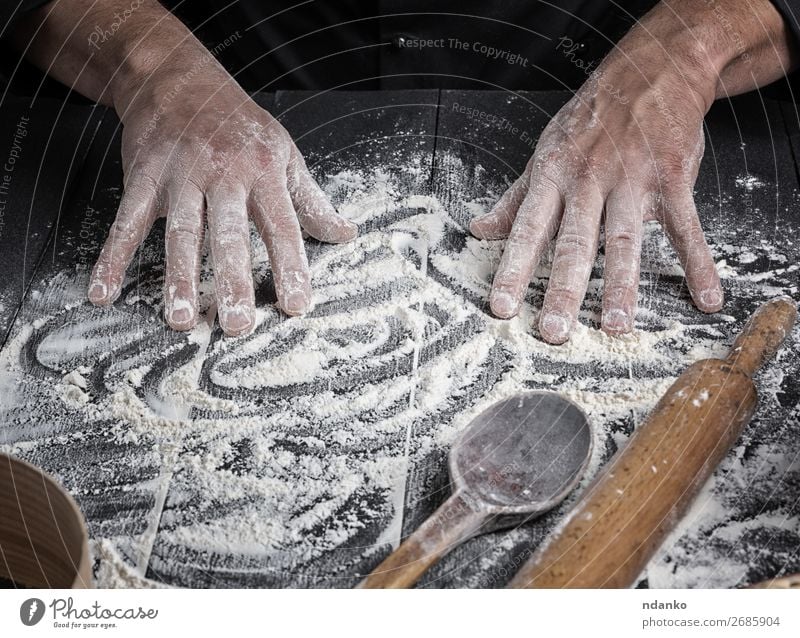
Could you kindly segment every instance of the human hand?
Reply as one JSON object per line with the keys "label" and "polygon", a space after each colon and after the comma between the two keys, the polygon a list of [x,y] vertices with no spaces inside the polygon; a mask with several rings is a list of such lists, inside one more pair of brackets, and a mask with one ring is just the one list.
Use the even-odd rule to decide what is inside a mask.
{"label": "human hand", "polygon": [[[555,239],[554,259],[539,321],[541,337],[552,344],[568,340],[584,297],[597,250],[601,221],[605,232],[605,263],[601,326],[610,334],[630,332],[635,319],[643,221],[654,218],[661,223],[678,254],[692,299],[700,310],[713,313],[723,306],[723,294],[715,265],[703,234],[693,200],[693,189],[704,147],[702,119],[715,98],[741,92],[772,81],[797,64],[796,50],[785,22],[768,0],[724,8],[688,0],[661,1],[616,47],[546,127],[522,176],[509,188],[489,214],[473,220],[469,229],[478,239],[508,239],[490,292],[490,307],[499,318],[517,315],[533,272],[551,240]],[[740,40],[734,41],[719,16],[720,9]]]}
{"label": "human hand", "polygon": [[[170,326],[181,331],[192,328],[198,320],[198,291],[204,231],[207,222],[214,273],[217,311],[222,329],[231,336],[246,333],[255,325],[255,304],[251,266],[249,220],[253,220],[269,254],[279,307],[291,316],[304,313],[311,303],[311,280],[300,228],[321,241],[337,243],[353,240],[358,227],[338,215],[308,171],[305,162],[285,129],[236,85],[233,79],[213,62],[196,85],[189,86],[172,72],[155,72],[144,88],[134,85],[118,109],[123,125],[122,154],[125,190],[116,217],[90,279],[88,298],[97,305],[109,305],[119,296],[126,269],[157,217],[166,216],[165,318]],[[165,98],[180,85],[177,96]]]}
{"label": "human hand", "polygon": [[625,106],[601,88],[596,78],[591,78],[547,125],[525,170],[488,215],[472,220],[471,233],[482,239],[508,238],[489,296],[491,309],[498,317],[509,318],[518,312],[534,270],[553,237],[556,241],[552,268],[539,322],[540,335],[551,344],[567,341],[582,303],[595,259],[601,222],[605,210],[605,263],[602,326],[609,334],[631,331],[636,311],[643,220],[654,218],[660,220],[678,253],[693,300],[702,311],[711,312],[721,309],[723,298],[719,278],[695,210],[692,192],[703,150],[702,110],[677,87],[644,88]]}

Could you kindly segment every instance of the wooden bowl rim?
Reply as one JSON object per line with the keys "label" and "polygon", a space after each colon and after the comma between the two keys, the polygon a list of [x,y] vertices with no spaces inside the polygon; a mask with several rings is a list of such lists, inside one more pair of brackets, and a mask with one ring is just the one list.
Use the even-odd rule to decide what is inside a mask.
{"label": "wooden bowl rim", "polygon": [[[7,465],[13,478],[15,471],[25,473],[28,478],[35,480],[37,476],[60,496],[66,504],[73,523],[77,523],[78,529],[81,539],[77,564],[73,560],[69,560],[75,571],[75,576],[71,584],[71,588],[88,588],[92,587],[88,541],[88,532],[84,517],[77,503],[68,491],[52,476],[41,468],[29,462],[4,452],[0,452],[0,464]],[[56,517],[49,497],[47,502],[39,505],[49,507],[50,515]],[[59,528],[59,534],[66,547],[66,543]]]}

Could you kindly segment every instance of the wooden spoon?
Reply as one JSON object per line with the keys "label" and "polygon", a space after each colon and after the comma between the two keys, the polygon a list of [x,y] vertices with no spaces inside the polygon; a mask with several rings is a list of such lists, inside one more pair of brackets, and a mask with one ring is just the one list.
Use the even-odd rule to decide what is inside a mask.
{"label": "wooden spoon", "polygon": [[474,536],[519,524],[552,508],[564,499],[582,477],[591,456],[593,437],[586,415],[577,405],[557,393],[536,391],[516,395],[491,406],[474,419],[452,447],[449,456],[449,468],[454,490],[450,498],[359,585],[364,588],[402,588],[412,586],[424,572],[452,548]]}

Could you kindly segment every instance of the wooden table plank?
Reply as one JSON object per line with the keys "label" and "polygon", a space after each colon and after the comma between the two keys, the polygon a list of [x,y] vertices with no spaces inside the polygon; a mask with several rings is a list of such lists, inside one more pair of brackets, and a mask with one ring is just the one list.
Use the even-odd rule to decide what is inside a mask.
{"label": "wooden table plank", "polygon": [[0,344],[5,342],[13,320],[53,227],[57,223],[74,178],[79,169],[105,109],[76,106],[52,100],[38,100],[32,105],[30,99],[7,97],[0,108],[0,119],[4,124],[0,133],[0,238],[0,266],[5,274],[0,284]]}

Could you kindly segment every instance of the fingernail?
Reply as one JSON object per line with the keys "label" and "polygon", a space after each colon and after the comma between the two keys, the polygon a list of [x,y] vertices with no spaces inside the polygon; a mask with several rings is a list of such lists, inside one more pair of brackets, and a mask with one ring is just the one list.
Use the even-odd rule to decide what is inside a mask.
{"label": "fingernail", "polygon": [[516,314],[518,307],[518,303],[512,296],[505,292],[496,292],[491,295],[490,306],[495,315],[502,318],[508,318]]}
{"label": "fingernail", "polygon": [[611,309],[603,312],[602,322],[604,329],[616,332],[626,332],[630,330],[631,326],[631,319],[628,313],[621,309]]}
{"label": "fingernail", "polygon": [[174,325],[181,326],[190,322],[193,317],[193,309],[190,302],[180,297],[177,297],[173,299],[169,317],[170,317],[170,323]]}
{"label": "fingernail", "polygon": [[348,221],[346,228],[348,229],[345,235],[345,241],[351,241],[357,237],[359,232],[359,228],[358,225],[352,222]]}
{"label": "fingernail", "polygon": [[221,322],[226,332],[233,334],[240,334],[250,329],[253,323],[253,314],[249,307],[242,305],[236,305],[236,306],[220,309]]}
{"label": "fingernail", "polygon": [[298,315],[303,313],[306,311],[308,304],[308,300],[303,292],[297,291],[298,292],[293,292],[287,295],[285,302],[284,309],[287,314],[294,315]]}
{"label": "fingernail", "polygon": [[723,299],[722,293],[716,289],[710,289],[701,292],[699,296],[701,304],[706,308],[714,311],[721,308]]}
{"label": "fingernail", "polygon": [[567,340],[569,333],[571,321],[565,316],[553,313],[549,313],[542,318],[540,326],[540,330],[545,340],[551,343],[558,344],[562,343]]}
{"label": "fingernail", "polygon": [[101,282],[95,281],[91,286],[88,292],[88,296],[91,301],[96,302],[101,302],[105,300],[107,296],[107,289],[106,285]]}

